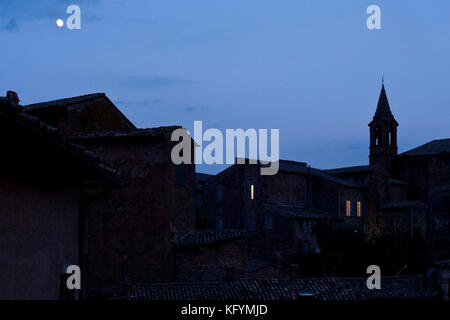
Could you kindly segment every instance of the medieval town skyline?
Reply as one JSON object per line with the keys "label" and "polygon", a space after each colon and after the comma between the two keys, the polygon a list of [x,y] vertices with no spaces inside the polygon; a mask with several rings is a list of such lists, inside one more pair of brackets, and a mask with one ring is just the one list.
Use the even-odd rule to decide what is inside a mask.
{"label": "medieval town skyline", "polygon": [[434,301],[450,299],[450,95],[450,30],[447,25],[450,2],[441,0],[426,6],[423,1],[355,1],[192,0],[188,1],[58,0],[0,1],[1,74],[0,79],[0,143],[5,156],[0,157],[0,274],[0,300],[85,300],[220,301],[296,300],[295,309],[312,301]]}
{"label": "medieval town skyline", "polygon": [[[450,82],[448,55],[450,49],[444,15],[449,4],[442,0],[430,8],[417,1],[410,1],[406,7],[400,3],[380,1],[383,13],[381,30],[369,30],[365,27],[367,0],[357,4],[318,2],[310,3],[294,1],[276,5],[267,1],[259,2],[256,10],[252,2],[244,5],[236,1],[193,2],[189,4],[135,1],[131,3],[98,1],[77,1],[82,9],[83,23],[80,31],[56,27],[55,20],[65,15],[65,9],[70,1],[49,1],[28,2],[26,11],[15,1],[3,1],[0,5],[0,33],[3,40],[18,49],[25,43],[35,50],[5,50],[0,53],[8,79],[0,78],[1,87],[19,92],[24,105],[103,91],[137,126],[144,127],[178,124],[191,130],[194,120],[202,120],[207,128],[280,128],[280,158],[305,161],[321,169],[367,163],[367,125],[375,110],[382,75],[384,77],[392,109],[402,123],[399,129],[399,153],[434,139],[444,138],[450,135],[448,127],[450,95],[443,84]],[[202,166],[198,171],[216,173],[222,170],[221,166]]]}

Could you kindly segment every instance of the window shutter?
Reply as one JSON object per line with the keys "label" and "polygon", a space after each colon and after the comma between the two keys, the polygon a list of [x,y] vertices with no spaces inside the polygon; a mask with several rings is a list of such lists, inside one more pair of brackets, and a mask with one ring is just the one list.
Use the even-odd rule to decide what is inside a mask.
{"label": "window shutter", "polygon": [[361,217],[365,217],[366,215],[365,201],[361,200]]}
{"label": "window shutter", "polygon": [[357,202],[354,200],[352,200],[351,203],[351,216],[353,217],[357,216]]}

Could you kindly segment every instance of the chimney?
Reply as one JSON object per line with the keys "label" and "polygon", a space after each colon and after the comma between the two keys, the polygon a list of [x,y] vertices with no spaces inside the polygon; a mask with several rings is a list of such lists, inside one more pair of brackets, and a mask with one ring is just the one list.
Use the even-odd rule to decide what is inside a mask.
{"label": "chimney", "polygon": [[7,91],[7,95],[6,96],[8,99],[16,104],[18,104],[20,100],[17,93],[13,91]]}

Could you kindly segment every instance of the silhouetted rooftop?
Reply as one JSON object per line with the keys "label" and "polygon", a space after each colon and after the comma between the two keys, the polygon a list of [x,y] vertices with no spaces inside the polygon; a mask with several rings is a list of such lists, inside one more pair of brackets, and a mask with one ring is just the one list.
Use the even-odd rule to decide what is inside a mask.
{"label": "silhouetted rooftop", "polygon": [[265,203],[264,208],[266,213],[273,214],[278,214],[283,216],[299,218],[320,219],[340,219],[334,216],[327,212],[314,209],[297,206],[286,205],[266,204]]}
{"label": "silhouetted rooftop", "polygon": [[345,186],[358,188],[362,187],[362,186],[345,179],[340,178],[332,175],[323,170],[318,169],[306,166],[305,162],[299,162],[283,160],[279,160],[279,170],[281,171],[294,172],[306,174],[310,173],[319,177]]}
{"label": "silhouetted rooftop", "polygon": [[326,172],[333,175],[349,174],[362,173],[370,172],[374,170],[374,166],[370,165],[363,165],[361,166],[356,166],[346,167],[331,169],[323,170]]}
{"label": "silhouetted rooftop", "polygon": [[134,124],[122,113],[106,95],[105,93],[92,93],[94,94],[89,94],[68,98],[59,99],[45,102],[30,104],[23,107],[24,112],[30,113],[34,115],[38,115],[42,110],[49,108],[61,108],[70,106],[73,107],[82,107],[99,102],[104,102],[110,105],[121,117],[123,122],[127,124],[130,128],[135,128]]}
{"label": "silhouetted rooftop", "polygon": [[450,153],[450,139],[436,139],[438,140],[433,140],[427,143],[415,148],[405,152],[401,153],[401,155],[417,156],[418,155],[427,155],[438,154],[443,152],[447,152]]}
{"label": "silhouetted rooftop", "polygon": [[157,137],[171,135],[172,132],[177,129],[182,128],[181,126],[161,126],[163,127],[149,128],[142,129],[140,128],[128,130],[116,130],[101,132],[97,132],[81,134],[74,135],[67,137],[70,139],[75,139],[73,140],[82,139],[86,139],[109,138],[117,138],[140,137]]}
{"label": "silhouetted rooftop", "polygon": [[192,231],[188,233],[180,239],[177,243],[177,247],[185,247],[201,245],[210,244],[223,241],[241,238],[244,238],[246,234],[246,230],[200,230],[196,231]]}
{"label": "silhouetted rooftop", "polygon": [[17,101],[19,101],[17,93],[9,91],[7,97],[0,97],[0,116],[10,122],[14,122],[24,130],[31,132],[35,135],[47,140],[48,144],[61,151],[70,155],[79,161],[80,165],[85,165],[99,173],[105,180],[116,185],[120,185],[119,176],[120,176],[119,172],[109,167],[102,163],[97,155],[84,147],[67,141],[60,134],[58,129],[48,125],[37,117],[24,112],[24,107],[18,104]]}
{"label": "silhouetted rooftop", "polygon": [[105,93],[95,93],[91,94],[88,94],[74,97],[68,98],[59,99],[45,102],[37,103],[26,105],[24,107],[24,111],[28,111],[37,109],[41,109],[50,107],[59,106],[63,106],[75,104],[85,103],[85,102],[94,100],[99,99],[106,98],[106,97]]}
{"label": "silhouetted rooftop", "polygon": [[425,203],[419,200],[412,200],[408,201],[391,201],[380,204],[380,208],[383,209],[400,209],[413,207],[416,208],[422,208],[427,207]]}
{"label": "silhouetted rooftop", "polygon": [[196,181],[199,182],[204,182],[212,178],[213,176],[214,178],[214,175],[203,173],[197,172],[196,175]]}
{"label": "silhouetted rooftop", "polygon": [[301,292],[309,292],[318,301],[355,301],[383,299],[396,300],[432,298],[438,296],[435,288],[431,286],[427,287],[423,275],[409,275],[405,276],[381,277],[382,288],[378,290],[369,290],[366,284],[367,278],[340,278],[336,277],[324,278],[307,278],[292,280],[281,279],[277,280],[263,280],[257,279],[239,280],[228,282],[194,282],[172,283],[144,284],[124,286],[115,286],[113,290],[116,299],[137,300],[231,300],[239,301],[258,300],[272,301],[277,300],[297,300],[301,298]]}
{"label": "silhouetted rooftop", "polygon": [[389,183],[401,185],[408,185],[408,183],[404,181],[392,178],[389,178]]}

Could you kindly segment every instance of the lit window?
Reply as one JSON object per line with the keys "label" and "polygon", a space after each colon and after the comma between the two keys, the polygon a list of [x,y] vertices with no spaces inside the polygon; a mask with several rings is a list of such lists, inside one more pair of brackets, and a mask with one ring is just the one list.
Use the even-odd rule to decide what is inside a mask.
{"label": "lit window", "polygon": [[254,198],[254,185],[251,185],[250,188],[250,197],[252,201]]}
{"label": "lit window", "polygon": [[361,217],[361,201],[357,201],[357,216],[360,217]]}
{"label": "lit window", "polygon": [[346,216],[351,216],[351,202],[352,201],[348,200],[346,202]]}

